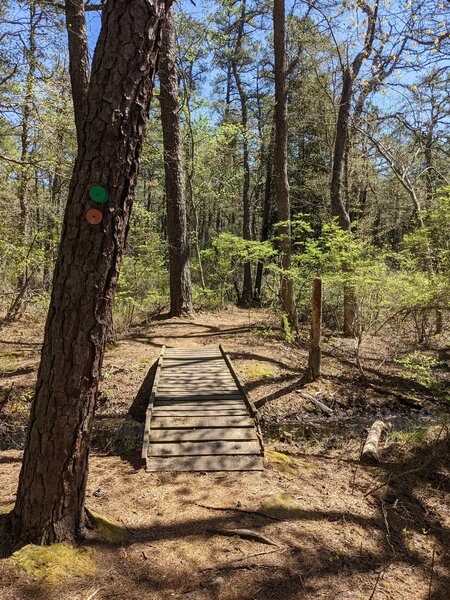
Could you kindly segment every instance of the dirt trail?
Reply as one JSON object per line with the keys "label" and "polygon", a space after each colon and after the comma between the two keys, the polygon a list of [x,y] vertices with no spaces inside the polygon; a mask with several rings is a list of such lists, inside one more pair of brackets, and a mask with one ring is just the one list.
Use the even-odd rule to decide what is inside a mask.
{"label": "dirt trail", "polygon": [[[430,435],[392,438],[384,445],[380,467],[359,466],[359,436],[342,438],[336,432],[314,441],[295,441],[286,430],[283,438],[268,445],[266,468],[262,473],[170,474],[144,472],[134,437],[120,455],[105,441],[106,453],[92,455],[87,494],[87,507],[118,522],[124,534],[111,541],[99,532],[90,533],[84,545],[93,550],[97,574],[50,584],[20,570],[8,559],[0,562],[0,597],[4,600],[170,599],[259,600],[330,599],[447,599],[450,582],[448,567],[450,563],[449,454],[448,432],[441,428],[438,442],[436,428]],[[151,381],[149,371],[163,344],[188,347],[222,343],[230,352],[254,400],[272,397],[261,413],[267,426],[304,412],[296,387],[307,357],[306,347],[291,347],[284,342],[273,317],[268,312],[236,310],[199,316],[195,321],[175,320],[155,322],[122,336],[118,347],[106,350],[98,422],[112,420],[115,426],[124,422],[141,424],[129,412],[139,419]],[[0,351],[16,353],[8,359],[14,368],[0,382],[6,390],[13,382],[20,391],[31,389],[39,350],[37,331],[26,337],[18,329],[1,338]],[[324,380],[318,389],[336,411],[358,411],[361,388],[336,378],[344,375],[350,380],[357,372],[334,356],[324,356]],[[0,451],[0,511],[7,511],[14,501],[21,458],[20,450]],[[214,532],[221,529],[251,529],[278,543],[278,548],[237,537],[226,537]],[[6,418],[25,418],[29,400],[15,397],[7,403]],[[373,413],[388,409],[393,400],[372,395]],[[265,514],[251,514],[233,510],[215,510],[203,506],[242,509]],[[390,478],[392,483],[368,494],[369,489]],[[380,361],[380,353],[365,361]],[[11,412],[12,403],[21,408]],[[343,356],[344,342],[339,351]]]}

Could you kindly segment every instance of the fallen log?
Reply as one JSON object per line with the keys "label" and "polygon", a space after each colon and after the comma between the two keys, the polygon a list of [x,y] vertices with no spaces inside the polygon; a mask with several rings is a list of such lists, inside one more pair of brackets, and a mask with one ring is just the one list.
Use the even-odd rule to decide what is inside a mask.
{"label": "fallen log", "polygon": [[378,420],[373,423],[370,429],[360,457],[361,462],[370,463],[379,462],[379,445],[382,433],[386,428],[385,422]]}
{"label": "fallen log", "polygon": [[401,403],[419,410],[423,408],[423,404],[421,400],[413,396],[405,394],[401,392],[370,383],[367,383],[367,387],[369,387],[378,393],[387,395],[391,395],[397,397]]}
{"label": "fallen log", "polygon": [[300,390],[296,390],[296,392],[300,394],[303,398],[309,401],[322,411],[329,416],[333,415],[333,410],[318,400],[310,394],[304,391]]}

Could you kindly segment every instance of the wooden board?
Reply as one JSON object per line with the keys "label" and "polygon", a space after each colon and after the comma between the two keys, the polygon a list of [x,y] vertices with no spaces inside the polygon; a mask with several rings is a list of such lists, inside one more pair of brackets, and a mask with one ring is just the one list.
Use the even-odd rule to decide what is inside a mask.
{"label": "wooden board", "polygon": [[159,386],[157,396],[166,394],[164,393],[175,394],[181,394],[185,395],[192,394],[203,394],[207,395],[211,394],[212,387],[215,395],[222,394],[236,394],[236,387],[231,385],[215,384],[212,386],[208,386],[204,384],[193,384],[179,385],[167,383],[163,386]]}
{"label": "wooden board", "polygon": [[201,417],[205,417],[214,418],[219,417],[242,416],[246,416],[249,414],[244,410],[225,410],[221,411],[213,410],[181,411],[174,411],[170,409],[159,410],[153,410],[154,418],[164,417],[187,417],[194,416],[198,418]]}
{"label": "wooden board", "polygon": [[187,457],[170,457],[166,458],[158,457],[151,457],[147,458],[147,471],[242,471],[263,470],[263,460],[262,456],[251,455],[247,456],[209,456]]}
{"label": "wooden board", "polygon": [[251,441],[213,441],[187,442],[149,443],[148,456],[200,456],[207,455],[211,456],[222,455],[250,455],[259,453],[259,447],[257,442]]}
{"label": "wooden board", "polygon": [[222,440],[257,440],[256,433],[254,427],[222,428],[182,429],[156,429],[152,430],[152,442],[179,442],[183,441]]}
{"label": "wooden board", "polygon": [[214,395],[208,394],[169,394],[165,393],[160,395],[159,392],[156,397],[157,400],[173,400],[177,402],[182,402],[183,400],[188,402],[197,401],[205,401],[207,400],[214,401],[238,400],[242,398],[239,393],[221,394]]}
{"label": "wooden board", "polygon": [[250,427],[254,426],[254,421],[249,417],[221,417],[217,418],[197,417],[186,417],[159,417],[152,420],[151,425],[152,430],[160,428],[190,428],[243,427]]}
{"label": "wooden board", "polygon": [[191,413],[197,417],[199,412],[203,412],[212,415],[221,413],[226,414],[241,413],[244,415],[249,415],[245,407],[246,406],[234,407],[226,407],[222,406],[216,407],[205,407],[200,404],[199,405],[177,406],[172,407],[170,406],[154,406],[153,414],[169,412],[189,414]]}
{"label": "wooden board", "polygon": [[154,407],[160,407],[167,406],[174,407],[178,406],[183,407],[196,407],[198,406],[215,408],[213,407],[242,407],[244,406],[241,400],[231,400],[227,399],[217,400],[205,400],[200,398],[195,400],[189,401],[184,400],[180,401],[177,399],[164,400],[156,399],[154,403]]}

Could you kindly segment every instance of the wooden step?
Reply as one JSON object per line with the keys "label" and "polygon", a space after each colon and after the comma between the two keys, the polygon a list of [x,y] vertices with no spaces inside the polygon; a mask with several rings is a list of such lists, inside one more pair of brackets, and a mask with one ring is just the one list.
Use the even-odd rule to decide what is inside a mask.
{"label": "wooden step", "polygon": [[219,455],[250,455],[259,453],[259,444],[255,441],[221,441],[216,440],[212,441],[188,442],[149,443],[148,456],[195,456],[208,455],[212,456]]}
{"label": "wooden step", "polygon": [[244,455],[242,456],[211,456],[189,457],[151,457],[147,458],[147,471],[246,471],[256,471],[263,470],[263,458],[260,456],[250,455],[248,456]]}
{"label": "wooden step", "polygon": [[229,427],[222,428],[178,429],[156,429],[152,430],[152,442],[177,442],[186,441],[219,440],[240,440],[245,441],[257,440],[255,429],[252,425],[252,427],[239,427],[235,428]]}
{"label": "wooden step", "polygon": [[166,428],[164,429],[171,428],[175,429],[180,428],[212,428],[235,427],[249,427],[254,426],[254,420],[250,417],[243,417],[239,416],[235,417],[220,417],[216,418],[200,417],[186,417],[158,417],[152,420],[151,429]]}

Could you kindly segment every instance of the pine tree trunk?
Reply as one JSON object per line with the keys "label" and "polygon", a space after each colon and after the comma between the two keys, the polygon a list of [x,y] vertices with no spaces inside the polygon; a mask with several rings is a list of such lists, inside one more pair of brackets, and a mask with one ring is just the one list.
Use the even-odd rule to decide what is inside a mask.
{"label": "pine tree trunk", "polygon": [[173,8],[168,11],[163,32],[159,67],[161,116],[163,132],[166,205],[167,215],[167,234],[169,246],[170,302],[170,316],[190,315],[193,311],[192,304],[191,279],[189,261],[189,251],[182,160],[182,137],[180,123],[180,108],[178,96],[178,80],[176,64],[176,53],[175,26]]}
{"label": "pine tree trunk", "polygon": [[[264,186],[262,219],[261,236],[261,241],[265,241],[269,238],[272,222],[272,184],[273,162],[273,141],[272,137],[267,148],[266,165],[266,173]],[[264,266],[264,261],[258,261],[255,280],[254,295],[254,300],[260,304],[261,303],[262,281]]]}
{"label": "pine tree trunk", "polygon": [[66,22],[66,26],[68,33],[69,61],[69,66],[75,122],[76,126],[78,147],[82,145],[84,141],[84,130],[90,73],[87,30],[85,15],[85,0],[66,0],[65,4]]}
{"label": "pine tree trunk", "polygon": [[[251,240],[250,188],[250,166],[248,136],[248,121],[247,94],[244,88],[238,65],[242,47],[242,41],[244,34],[244,26],[246,15],[246,0],[243,0],[241,7],[241,12],[238,24],[237,39],[231,65],[240,101],[241,109],[242,145],[243,173],[243,186],[242,191],[243,213],[243,239],[247,240]],[[251,264],[248,262],[243,264],[243,286],[240,304],[247,307],[251,305],[253,290]]]}
{"label": "pine tree trunk", "polygon": [[[277,203],[277,221],[284,224],[277,229],[279,240],[278,245],[281,257],[281,268],[285,271],[291,269],[291,241],[289,188],[287,168],[287,121],[286,82],[287,66],[285,44],[285,0],[275,0],[273,7],[274,44],[275,62],[275,102],[274,115],[275,133],[274,156],[274,175]],[[292,278],[283,273],[280,283],[280,299],[283,312],[287,315],[290,324],[296,331],[298,328],[298,320],[293,288]]]}
{"label": "pine tree trunk", "polygon": [[[17,540],[42,544],[76,538],[83,529],[85,490],[88,472],[88,457],[95,403],[111,304],[116,285],[138,171],[145,124],[151,95],[165,5],[164,0],[116,0],[105,4],[102,17],[102,28],[95,53],[86,109],[85,142],[79,150],[71,181],[58,258],[55,270],[51,302],[45,330],[43,347],[15,507],[12,516],[13,530]],[[102,206],[103,222],[92,226],[86,219],[86,210],[92,206],[87,193],[91,184],[101,184],[109,190],[109,201]]]}

